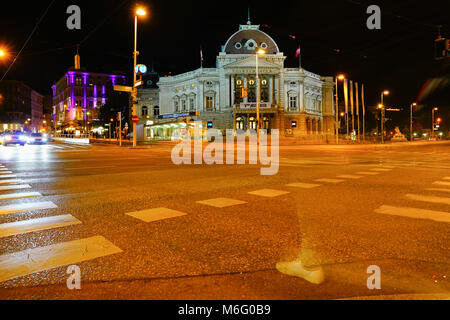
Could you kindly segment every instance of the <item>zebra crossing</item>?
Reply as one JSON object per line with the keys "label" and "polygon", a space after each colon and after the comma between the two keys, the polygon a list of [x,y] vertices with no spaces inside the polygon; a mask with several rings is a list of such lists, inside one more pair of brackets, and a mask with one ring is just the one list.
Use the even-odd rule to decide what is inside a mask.
{"label": "zebra crossing", "polygon": [[[450,188],[430,188],[426,188],[427,194],[405,194],[403,197],[411,203],[411,206],[405,207],[387,205],[383,205],[374,211],[376,213],[404,217],[412,219],[416,219],[431,220],[437,222],[450,223],[450,214],[449,210],[450,206],[450,197],[448,197],[448,193],[450,193]],[[426,205],[444,205],[442,211],[430,210]],[[450,183],[443,181],[435,181],[432,185],[448,186],[450,187]],[[447,180],[449,177],[443,177],[442,180]],[[428,194],[432,191],[432,195]]]}
{"label": "zebra crossing", "polygon": [[[81,239],[28,249],[21,251],[0,255],[0,283],[39,272],[94,259],[122,252],[123,251],[101,235],[88,238]],[[22,213],[33,213],[58,208],[56,204],[50,201],[41,201],[42,193],[31,191],[24,192],[23,189],[33,188],[19,179],[11,180],[11,174],[3,174],[10,171],[0,171],[0,217]],[[41,231],[53,230],[59,228],[68,227],[83,224],[80,220],[69,214],[19,220],[0,224],[0,239]],[[6,205],[2,203],[14,201]],[[30,198],[34,201],[24,201]],[[0,168],[5,168],[1,163]]]}

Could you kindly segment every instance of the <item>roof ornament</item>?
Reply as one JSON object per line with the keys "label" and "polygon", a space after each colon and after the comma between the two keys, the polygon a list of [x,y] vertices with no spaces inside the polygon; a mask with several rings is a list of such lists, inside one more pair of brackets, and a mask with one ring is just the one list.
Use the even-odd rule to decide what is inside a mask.
{"label": "roof ornament", "polygon": [[247,25],[251,25],[250,12],[250,7],[248,7],[248,18]]}

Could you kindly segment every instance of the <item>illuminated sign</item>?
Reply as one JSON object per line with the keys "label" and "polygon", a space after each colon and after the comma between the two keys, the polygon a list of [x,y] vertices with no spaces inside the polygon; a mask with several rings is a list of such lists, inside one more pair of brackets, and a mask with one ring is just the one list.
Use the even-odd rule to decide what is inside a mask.
{"label": "illuminated sign", "polygon": [[199,114],[198,110],[197,112],[193,111],[193,112],[182,113],[170,114],[159,115],[158,118],[161,119],[162,119],[176,118],[181,117],[198,116]]}
{"label": "illuminated sign", "polygon": [[138,74],[145,74],[147,71],[147,67],[145,65],[141,64],[137,65],[136,65],[135,69],[135,73]]}

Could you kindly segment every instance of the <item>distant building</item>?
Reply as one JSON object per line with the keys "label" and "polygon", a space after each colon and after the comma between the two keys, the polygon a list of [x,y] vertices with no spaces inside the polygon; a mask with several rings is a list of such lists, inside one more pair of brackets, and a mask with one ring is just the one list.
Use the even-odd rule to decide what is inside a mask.
{"label": "distant building", "polygon": [[143,76],[143,86],[138,87],[137,108],[137,115],[141,118],[136,128],[137,134],[137,141],[143,141],[152,140],[153,138],[150,128],[154,123],[153,119],[158,118],[159,114],[159,90],[157,84],[159,80],[159,74],[153,70]]}
{"label": "distant building", "polygon": [[89,72],[81,68],[79,62],[78,54],[75,59],[75,67],[70,69],[52,86],[53,96],[53,102],[52,119],[55,132],[72,133],[78,131],[87,133],[94,123],[99,120],[100,107],[105,104],[110,94],[114,91],[113,86],[126,84],[126,76],[119,74],[110,74]]}
{"label": "distant building", "polygon": [[17,130],[24,130],[36,132],[40,131],[42,124],[43,102],[43,95],[40,94],[21,81],[9,80],[3,80],[0,84],[0,132],[8,129]]}
{"label": "distant building", "polygon": [[245,130],[256,129],[256,90],[256,50],[263,49],[266,53],[258,58],[260,86],[260,129],[279,129],[282,136],[319,139],[331,138],[335,135],[334,99],[333,94],[334,84],[333,77],[324,77],[300,68],[284,68],[284,62],[286,57],[272,38],[267,34],[259,29],[259,25],[252,25],[249,20],[247,25],[240,25],[239,29],[228,39],[216,59],[216,68],[202,68],[175,76],[163,77],[158,81],[159,93],[158,111],[161,115],[165,115],[165,119],[159,119],[155,115],[144,132],[144,140],[153,139],[168,139],[174,130],[187,127],[183,121],[186,113],[197,111],[200,115],[189,117],[189,121],[194,120],[203,122],[205,126],[222,130],[226,129]]}

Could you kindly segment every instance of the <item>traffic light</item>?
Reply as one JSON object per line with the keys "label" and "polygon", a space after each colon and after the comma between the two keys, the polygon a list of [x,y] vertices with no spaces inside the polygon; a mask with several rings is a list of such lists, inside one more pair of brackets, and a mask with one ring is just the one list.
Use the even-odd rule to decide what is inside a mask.
{"label": "traffic light", "polygon": [[439,125],[442,121],[442,117],[441,119],[440,117],[436,119],[436,121]]}

